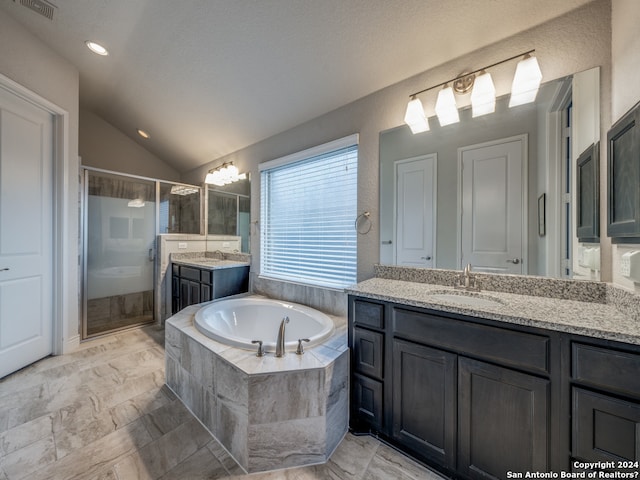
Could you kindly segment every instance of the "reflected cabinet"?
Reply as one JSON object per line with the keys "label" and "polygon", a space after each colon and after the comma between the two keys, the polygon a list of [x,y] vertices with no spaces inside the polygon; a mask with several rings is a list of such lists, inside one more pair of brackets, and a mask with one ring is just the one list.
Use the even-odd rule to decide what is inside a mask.
{"label": "reflected cabinet", "polygon": [[640,104],[636,104],[633,108],[614,124],[607,134],[608,202],[607,209],[608,216],[607,233],[614,242],[640,242]]}

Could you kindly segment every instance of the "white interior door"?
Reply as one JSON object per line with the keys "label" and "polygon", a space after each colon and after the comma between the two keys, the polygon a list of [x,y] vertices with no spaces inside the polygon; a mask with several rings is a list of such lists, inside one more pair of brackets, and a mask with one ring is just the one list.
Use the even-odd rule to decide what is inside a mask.
{"label": "white interior door", "polygon": [[430,267],[435,266],[436,212],[436,154],[399,161],[395,163],[396,186],[396,215],[395,264],[400,265]]}
{"label": "white interior door", "polygon": [[53,178],[52,174],[53,148],[53,119],[51,114],[7,91],[0,87],[0,378],[37,360],[52,353],[52,329],[53,325],[52,296],[52,244]]}
{"label": "white interior door", "polygon": [[461,169],[461,207],[460,266],[471,263],[474,270],[496,273],[510,273],[519,274],[526,273],[525,257],[526,223],[526,165],[527,137],[524,135],[459,149],[459,158]]}

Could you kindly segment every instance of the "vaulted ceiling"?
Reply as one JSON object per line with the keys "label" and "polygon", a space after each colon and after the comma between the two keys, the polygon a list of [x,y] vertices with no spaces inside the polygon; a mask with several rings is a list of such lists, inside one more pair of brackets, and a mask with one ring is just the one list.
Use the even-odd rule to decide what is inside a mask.
{"label": "vaulted ceiling", "polygon": [[[0,0],[0,9],[10,15],[79,68],[81,108],[90,109],[182,173],[305,122],[418,73],[549,20],[589,2],[590,0],[143,0],[52,0],[56,7],[52,21],[20,4],[25,0]],[[97,41],[109,49],[110,55],[102,58],[90,52],[83,43],[87,40]],[[152,134],[150,140],[143,140],[135,133],[139,127]]]}

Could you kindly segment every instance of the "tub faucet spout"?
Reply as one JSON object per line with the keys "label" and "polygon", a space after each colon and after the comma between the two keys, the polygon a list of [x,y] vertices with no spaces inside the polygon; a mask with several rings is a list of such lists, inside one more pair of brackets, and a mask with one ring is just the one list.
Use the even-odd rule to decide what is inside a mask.
{"label": "tub faucet spout", "polygon": [[276,345],[275,357],[283,357],[285,354],[285,327],[286,323],[289,323],[289,316],[283,318],[279,327]]}

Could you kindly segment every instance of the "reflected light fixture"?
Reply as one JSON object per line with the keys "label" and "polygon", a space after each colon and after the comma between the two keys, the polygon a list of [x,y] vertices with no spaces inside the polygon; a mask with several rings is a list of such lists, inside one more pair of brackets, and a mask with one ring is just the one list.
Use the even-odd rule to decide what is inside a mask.
{"label": "reflected light fixture", "polygon": [[87,40],[86,42],[85,40],[85,45],[93,52],[97,54],[102,56],[106,56],[110,54],[109,53],[108,51],[105,47],[98,43],[91,41]]}
{"label": "reflected light fixture", "polygon": [[405,123],[409,126],[413,134],[424,132],[429,130],[429,124],[424,112],[423,106],[420,100],[414,96],[408,103],[404,119]]}
{"label": "reflected light fixture", "polygon": [[170,194],[180,195],[184,196],[200,192],[199,191],[199,187],[184,185],[175,184],[171,186]]}
{"label": "reflected light fixture", "polygon": [[140,208],[145,206],[145,201],[141,198],[135,198],[137,199],[130,200],[128,203],[128,207],[136,208]]}
{"label": "reflected light fixture", "polygon": [[240,174],[238,168],[233,165],[233,163],[223,163],[220,167],[210,170],[205,177],[205,183],[218,186],[222,186],[242,180],[247,178],[246,173]]}
{"label": "reflected light fixture", "polygon": [[527,53],[523,59],[517,65],[512,85],[509,107],[517,106],[535,101],[542,78],[542,74],[536,58]]}
{"label": "reflected light fixture", "polygon": [[[517,66],[513,81],[509,107],[520,105],[534,101],[542,79],[542,75],[536,57],[532,55],[536,50],[530,50],[468,73],[463,73],[457,77],[411,94],[407,107],[404,120],[414,134],[429,130],[428,119],[425,114],[423,106],[418,96],[421,94],[439,87],[443,87],[438,93],[435,107],[435,111],[441,126],[445,126],[459,121],[459,114],[454,93],[463,95],[471,91],[472,116],[476,117],[495,112],[496,90],[491,75],[487,70],[504,63],[523,57]],[[449,87],[450,82],[455,88]]]}
{"label": "reflected light fixture", "polygon": [[444,126],[459,122],[460,120],[454,95],[453,88],[445,84],[443,88],[438,93],[435,109],[440,125]]}
{"label": "reflected light fixture", "polygon": [[483,70],[475,79],[473,90],[471,95],[472,113],[473,118],[495,112],[496,96],[496,90],[491,75]]}

